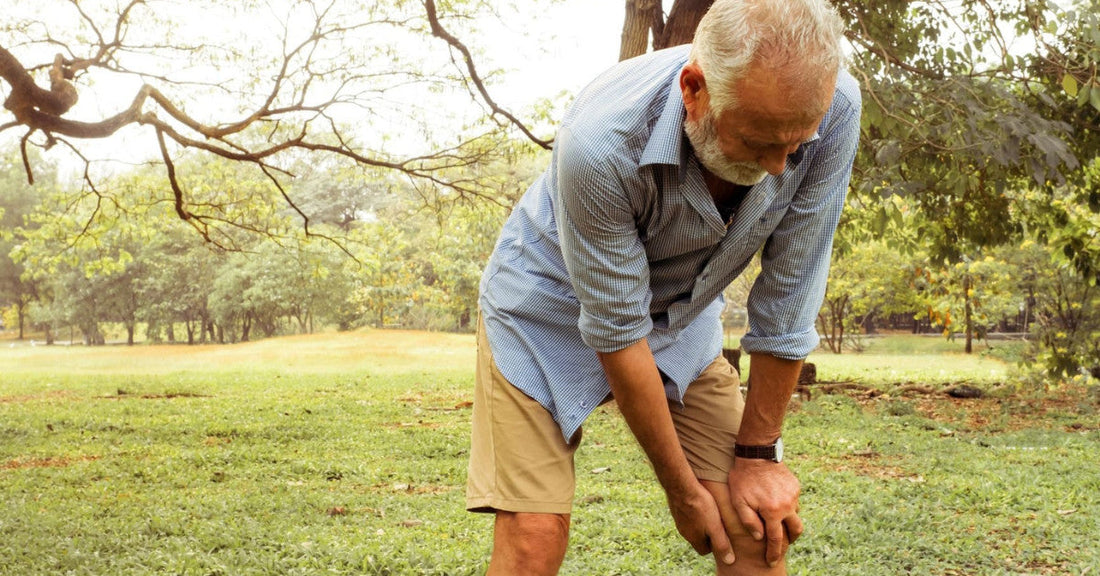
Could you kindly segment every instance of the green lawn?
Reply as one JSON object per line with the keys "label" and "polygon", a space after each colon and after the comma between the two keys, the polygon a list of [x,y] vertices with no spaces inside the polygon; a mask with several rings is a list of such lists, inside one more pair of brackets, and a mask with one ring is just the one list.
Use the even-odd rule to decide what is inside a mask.
{"label": "green lawn", "polygon": [[[483,572],[490,544],[490,518],[462,511],[474,348],[471,336],[389,331],[367,331],[281,339],[231,346],[50,347],[0,346],[0,575],[473,574]],[[1064,387],[1046,400],[1024,395],[968,401],[926,396],[874,398],[822,395],[794,407],[785,432],[791,466],[803,481],[803,512],[809,531],[791,551],[791,574],[817,575],[974,574],[1100,574],[1100,415],[1085,391]],[[571,548],[562,574],[709,574],[711,565],[678,540],[648,465],[614,409],[603,409],[588,422],[578,461],[578,494]],[[813,355],[821,379],[875,384],[967,381],[989,387],[1010,381],[1013,370],[991,356],[964,357],[951,350],[926,350],[902,340],[861,355]]]}

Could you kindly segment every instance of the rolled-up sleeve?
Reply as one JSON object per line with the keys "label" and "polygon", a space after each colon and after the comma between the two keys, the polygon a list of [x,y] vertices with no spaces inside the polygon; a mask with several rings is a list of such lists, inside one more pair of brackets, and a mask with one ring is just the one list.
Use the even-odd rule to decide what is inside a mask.
{"label": "rolled-up sleeve", "polygon": [[761,272],[754,284],[748,300],[749,331],[740,341],[746,353],[763,353],[789,359],[803,359],[819,345],[816,320],[826,290],[834,235],[845,201],[852,166],[858,145],[861,109],[857,89],[848,93],[850,107],[834,111],[836,118],[817,145],[818,149],[800,186],[784,216],[765,244],[761,258]]}
{"label": "rolled-up sleeve", "polygon": [[562,128],[557,139],[557,195],[555,213],[563,258],[581,307],[578,326],[585,344],[600,352],[614,352],[647,337],[653,326],[649,313],[651,294],[649,286],[649,267],[644,247],[639,237],[633,211],[616,164],[615,151],[599,149],[598,143],[586,142],[567,128]]}

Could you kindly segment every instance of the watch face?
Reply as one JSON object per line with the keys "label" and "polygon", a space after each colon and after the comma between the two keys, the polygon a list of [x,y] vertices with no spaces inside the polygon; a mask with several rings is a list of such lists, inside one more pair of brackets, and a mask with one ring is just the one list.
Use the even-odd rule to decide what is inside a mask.
{"label": "watch face", "polygon": [[779,463],[783,461],[783,443],[781,437],[776,440],[775,446],[775,462]]}

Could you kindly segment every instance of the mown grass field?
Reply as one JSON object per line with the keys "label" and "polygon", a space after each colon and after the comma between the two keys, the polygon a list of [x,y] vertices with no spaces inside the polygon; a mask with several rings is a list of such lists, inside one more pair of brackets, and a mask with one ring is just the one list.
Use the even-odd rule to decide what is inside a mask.
{"label": "mown grass field", "polygon": [[[233,346],[40,347],[0,345],[0,575],[474,574],[483,572],[490,545],[491,518],[462,511],[474,348],[472,336],[390,331],[366,331],[279,339]],[[1042,396],[1012,387],[1013,369],[989,354],[963,358],[953,342],[897,337],[874,342],[864,355],[814,355],[820,380],[856,382],[887,390],[905,382],[932,386],[963,381],[1000,392],[994,397],[968,401],[932,396],[817,395],[792,407],[785,433],[790,465],[803,482],[802,508],[808,531],[790,553],[792,575],[893,575],[1100,574],[1100,406],[1088,390],[1063,385]],[[562,574],[709,574],[711,560],[697,557],[676,535],[651,472],[618,415],[608,407],[589,420],[578,459],[578,491],[571,547]]]}

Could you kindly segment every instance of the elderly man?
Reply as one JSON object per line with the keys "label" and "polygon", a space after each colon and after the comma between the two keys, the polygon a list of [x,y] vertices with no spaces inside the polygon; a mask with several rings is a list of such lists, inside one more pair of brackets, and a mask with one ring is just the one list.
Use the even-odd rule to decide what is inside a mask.
{"label": "elderly man", "polygon": [[[581,93],[562,122],[550,167],[525,194],[506,223],[481,283],[481,324],[467,500],[469,510],[496,513],[490,574],[556,574],[565,555],[574,487],[573,455],[581,441],[581,423],[599,404],[613,399],[654,468],[678,531],[699,554],[713,553],[718,574],[784,574],[785,547],[804,530],[798,514],[799,482],[782,461],[781,425],[804,357],[819,344],[814,321],[824,295],[833,237],[844,202],[859,132],[860,100],[857,85],[842,68],[841,21],[824,0],[717,0],[698,26],[693,45],[661,51],[623,62],[599,77]],[[750,329],[740,344],[752,356],[748,398],[742,400],[737,374],[721,356],[723,290],[760,251],[762,269],[749,298]]]}

